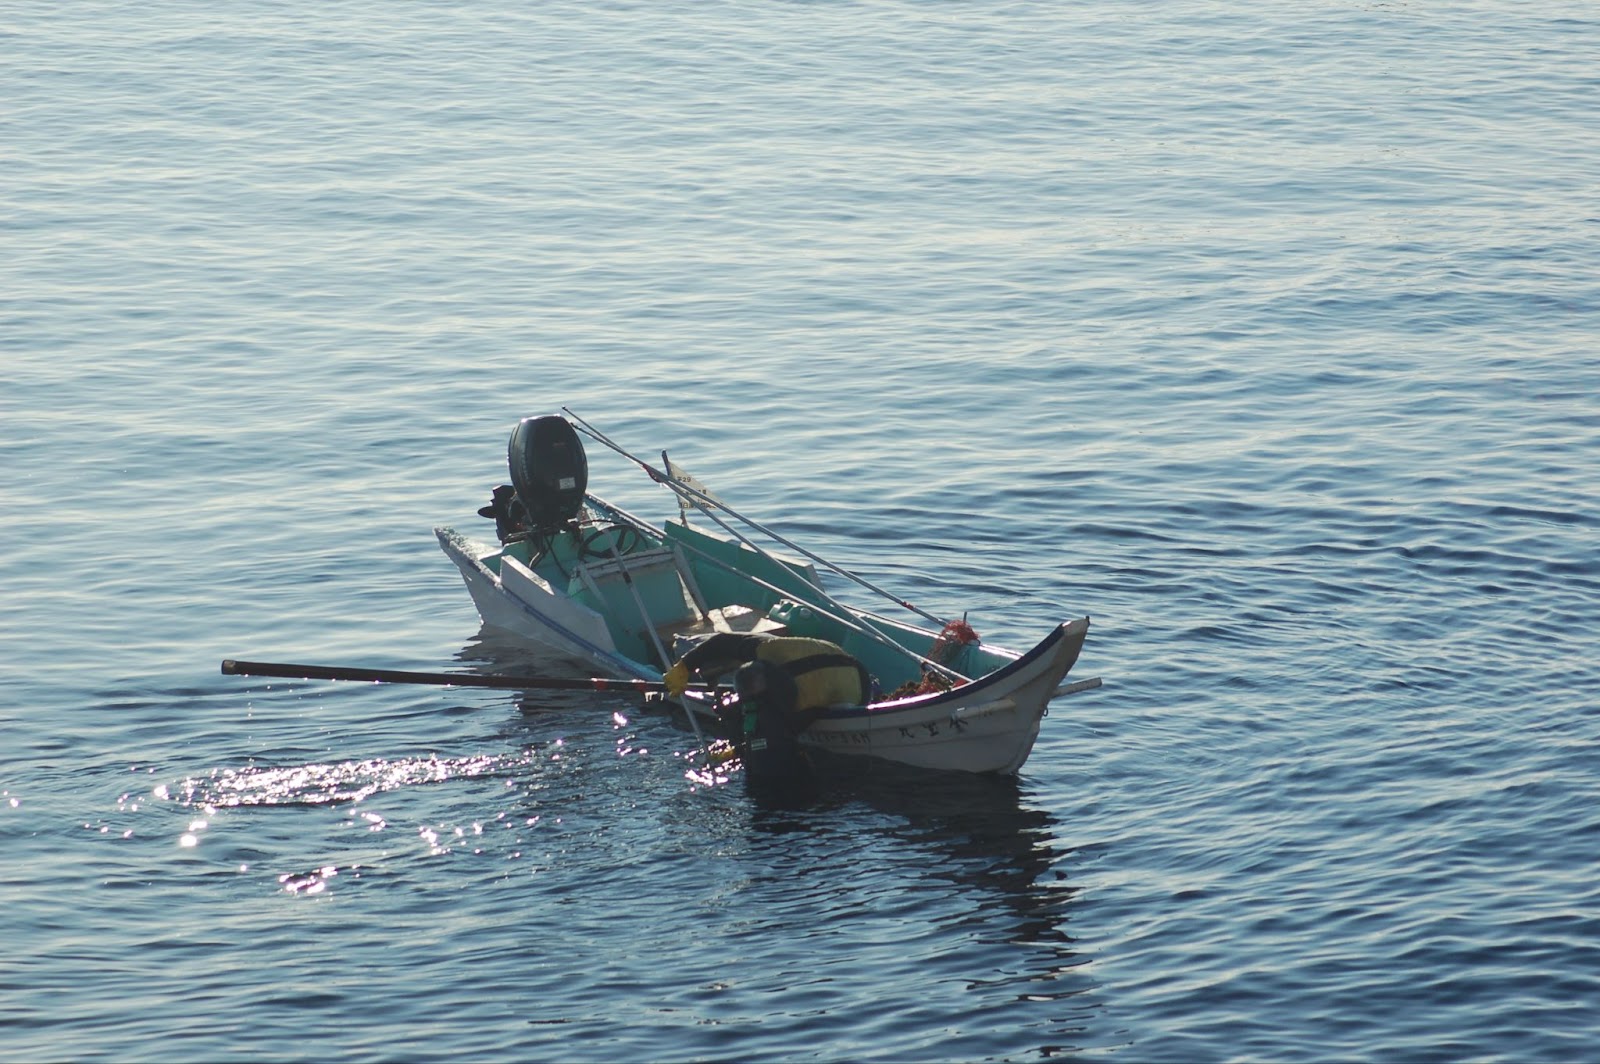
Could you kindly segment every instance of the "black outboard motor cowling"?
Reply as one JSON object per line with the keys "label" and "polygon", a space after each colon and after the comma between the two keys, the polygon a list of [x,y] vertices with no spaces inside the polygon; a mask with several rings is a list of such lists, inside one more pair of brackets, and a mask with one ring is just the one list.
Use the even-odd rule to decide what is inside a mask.
{"label": "black outboard motor cowling", "polygon": [[572,426],[558,414],[523,419],[512,432],[508,448],[508,462],[513,488],[526,513],[529,529],[538,534],[551,534],[574,520],[582,509],[587,487],[587,458],[581,442]]}

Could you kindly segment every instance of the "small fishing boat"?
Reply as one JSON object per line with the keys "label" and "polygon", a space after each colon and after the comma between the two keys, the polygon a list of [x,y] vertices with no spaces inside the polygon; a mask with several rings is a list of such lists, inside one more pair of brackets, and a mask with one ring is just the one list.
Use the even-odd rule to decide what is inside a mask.
{"label": "small fishing boat", "polygon": [[[872,756],[919,767],[1015,775],[1029,756],[1051,698],[1100,685],[1099,679],[1065,683],[1086,638],[1088,617],[1062,623],[1022,654],[983,642],[964,620],[942,620],[826,561],[730,508],[665,455],[656,467],[630,453],[565,407],[561,414],[523,419],[512,432],[507,453],[511,484],[498,486],[480,514],[496,521],[496,543],[477,540],[448,527],[435,529],[441,547],[459,569],[484,623],[570,657],[607,676],[655,686],[669,667],[701,640],[721,631],[800,636],[834,642],[862,663],[874,682],[868,704],[827,706],[800,735],[802,745],[843,754]],[[678,518],[655,526],[588,492],[588,460],[579,432],[635,463],[677,496]],[[919,625],[844,604],[825,589],[818,568],[853,582],[918,615]],[[697,686],[677,699],[699,734],[701,721],[717,717],[729,695]],[[718,530],[691,523],[691,514]],[[757,546],[756,536],[779,546]]]}

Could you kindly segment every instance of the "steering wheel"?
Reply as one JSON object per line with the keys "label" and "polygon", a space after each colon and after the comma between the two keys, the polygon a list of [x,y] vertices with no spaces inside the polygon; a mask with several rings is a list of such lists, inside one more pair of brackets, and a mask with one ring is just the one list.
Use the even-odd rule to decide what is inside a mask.
{"label": "steering wheel", "polygon": [[[584,535],[580,541],[580,557],[584,559],[595,557],[610,557],[613,551],[618,555],[625,555],[638,549],[645,542],[637,529],[629,525],[614,524],[594,529]],[[611,544],[597,547],[597,543],[603,536],[615,533],[615,539]]]}

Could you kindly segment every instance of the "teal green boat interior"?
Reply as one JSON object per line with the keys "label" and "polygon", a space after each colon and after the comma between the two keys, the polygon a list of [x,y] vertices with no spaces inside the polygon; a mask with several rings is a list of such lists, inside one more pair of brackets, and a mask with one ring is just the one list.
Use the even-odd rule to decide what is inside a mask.
{"label": "teal green boat interior", "polygon": [[[625,514],[590,496],[584,523],[548,535],[509,542],[479,559],[492,572],[500,576],[504,558],[512,557],[547,584],[551,592],[594,611],[603,619],[619,653],[639,663],[663,670],[680,652],[674,641],[728,629],[782,632],[836,642],[861,661],[886,692],[922,677],[922,668],[912,655],[930,656],[937,638],[932,632],[871,614],[855,614],[845,620],[810,563],[778,557],[730,538],[672,521],[659,530],[645,528]],[[1005,665],[1011,657],[972,642],[942,649],[942,664],[965,677],[978,676]]]}

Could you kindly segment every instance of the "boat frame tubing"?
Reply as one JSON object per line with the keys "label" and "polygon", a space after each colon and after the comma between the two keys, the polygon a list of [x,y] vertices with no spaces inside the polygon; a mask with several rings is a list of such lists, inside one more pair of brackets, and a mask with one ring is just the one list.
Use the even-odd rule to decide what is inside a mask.
{"label": "boat frame tubing", "polygon": [[[822,588],[816,588],[817,595],[838,613],[825,608],[816,602],[809,601],[804,604],[823,616],[951,678],[965,682],[971,679],[940,663],[919,654],[856,618],[856,612],[826,593]],[[715,557],[689,543],[680,543],[682,547],[714,566],[781,596],[791,597],[791,593],[757,577],[741,571],[721,559]],[[614,515],[650,534],[665,539],[664,533],[640,518],[607,502],[603,502],[588,494],[589,501],[599,502]],[[734,535],[764,557],[774,560],[769,552],[729,529]]]}
{"label": "boat frame tubing", "polygon": [[[894,603],[941,627],[947,626],[949,622],[934,615],[791,541],[756,521],[734,510],[721,501],[673,477],[669,471],[659,471],[623,448],[568,408],[563,407],[562,411],[599,442],[639,465],[658,483],[664,483],[682,499],[686,499],[714,520],[708,509],[714,506],[756,530],[837,574],[853,581]],[[755,549],[761,550],[718,520],[719,524]]]}

